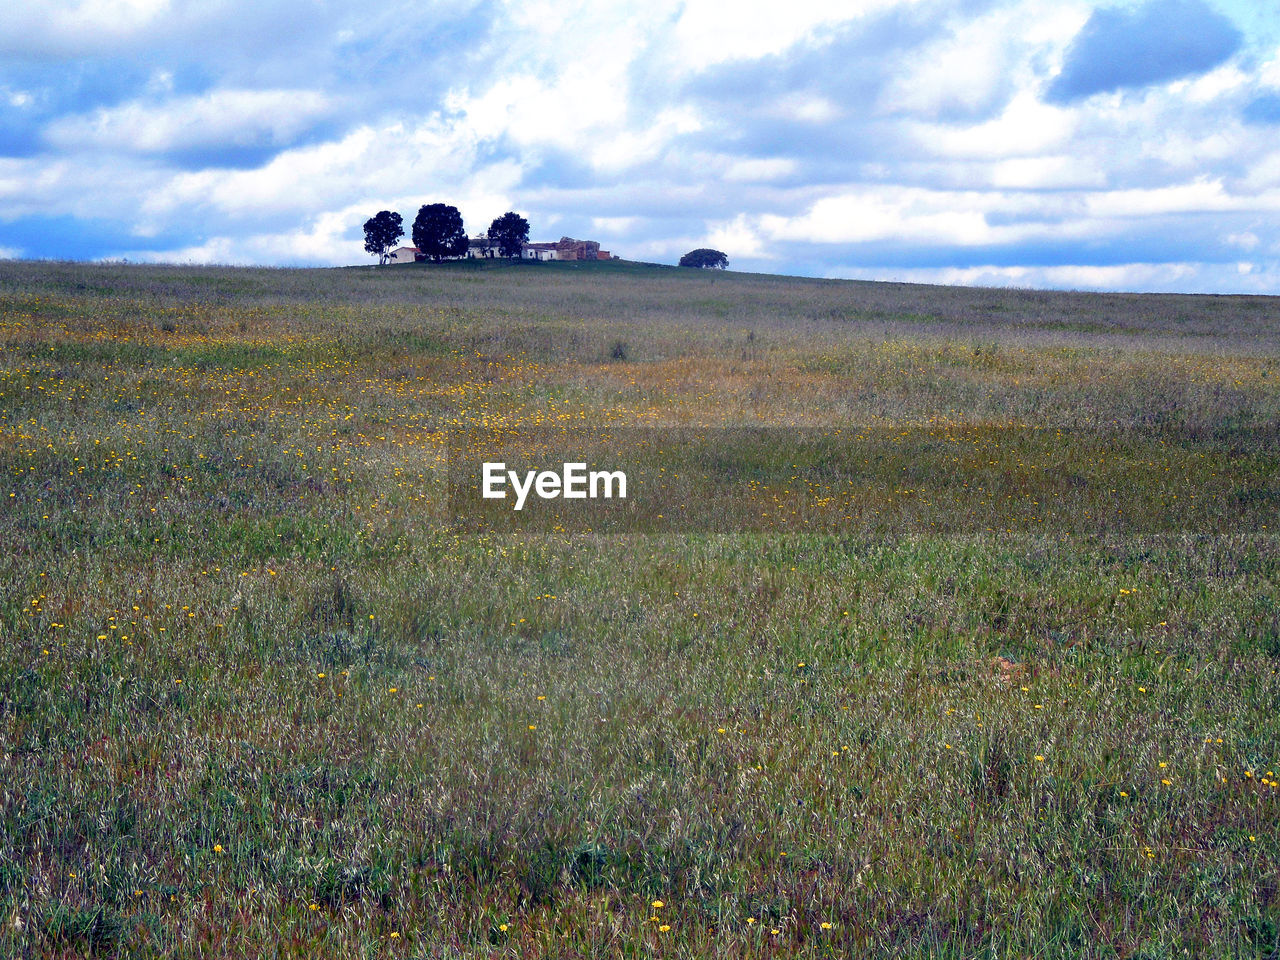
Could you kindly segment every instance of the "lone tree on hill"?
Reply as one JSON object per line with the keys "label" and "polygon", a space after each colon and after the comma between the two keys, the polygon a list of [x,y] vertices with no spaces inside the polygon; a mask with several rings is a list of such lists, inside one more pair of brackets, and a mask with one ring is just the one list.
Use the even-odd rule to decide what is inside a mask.
{"label": "lone tree on hill", "polygon": [[725,269],[728,265],[728,258],[723,252],[708,248],[698,248],[687,253],[680,258],[679,266],[684,267],[720,269]]}
{"label": "lone tree on hill", "polygon": [[380,265],[386,264],[391,246],[404,234],[401,215],[396,212],[382,210],[364,223],[364,231],[365,239],[364,248],[368,253],[378,256]]}
{"label": "lone tree on hill", "polygon": [[462,218],[456,207],[440,203],[422,205],[412,226],[412,237],[414,245],[427,257],[438,263],[443,257],[463,256],[468,248],[468,240],[464,231]]}
{"label": "lone tree on hill", "polygon": [[525,218],[514,212],[508,212],[492,221],[488,231],[488,236],[490,243],[497,246],[501,256],[512,258],[520,256],[524,244],[529,240],[529,224]]}

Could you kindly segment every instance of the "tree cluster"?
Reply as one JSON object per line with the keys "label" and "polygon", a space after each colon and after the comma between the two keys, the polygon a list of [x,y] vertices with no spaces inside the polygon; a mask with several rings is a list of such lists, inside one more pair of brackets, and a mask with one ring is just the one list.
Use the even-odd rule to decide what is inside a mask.
{"label": "tree cluster", "polygon": [[383,210],[365,222],[364,227],[365,240],[364,249],[371,254],[378,256],[380,265],[386,264],[391,248],[404,233],[401,215],[395,212]]}
{"label": "tree cluster", "polygon": [[725,269],[728,265],[728,258],[723,252],[708,248],[698,248],[683,255],[678,262],[678,266],[706,269]]}
{"label": "tree cluster", "polygon": [[496,245],[501,256],[510,258],[519,257],[529,237],[529,225],[527,220],[514,212],[508,212],[491,222],[487,237],[490,243]]}
{"label": "tree cluster", "polygon": [[465,256],[469,245],[460,213],[456,207],[442,203],[431,203],[420,208],[412,226],[412,242],[423,255],[436,263],[446,257]]}
{"label": "tree cluster", "polygon": [[[411,240],[424,258],[437,262],[445,258],[465,256],[470,245],[459,209],[443,202],[421,205],[411,227]],[[365,250],[379,258],[379,265],[385,264],[395,243],[405,234],[400,213],[382,210],[364,223]],[[502,257],[519,258],[529,235],[529,222],[515,212],[510,211],[491,221],[486,242],[496,247]]]}

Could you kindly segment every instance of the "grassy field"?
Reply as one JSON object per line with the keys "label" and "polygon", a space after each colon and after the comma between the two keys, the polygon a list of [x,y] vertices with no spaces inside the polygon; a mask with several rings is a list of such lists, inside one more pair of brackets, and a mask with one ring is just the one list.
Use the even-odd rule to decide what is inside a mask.
{"label": "grassy field", "polygon": [[[1096,295],[817,281],[611,263],[290,271],[4,262],[0,276],[0,955],[19,957],[1277,957],[1280,938],[1280,299]],[[655,442],[640,466],[683,477],[665,496],[703,505],[688,523],[619,531],[471,529],[451,515],[445,478],[457,436],[625,436],[634,427]],[[854,438],[835,480],[804,462],[806,429]]]}

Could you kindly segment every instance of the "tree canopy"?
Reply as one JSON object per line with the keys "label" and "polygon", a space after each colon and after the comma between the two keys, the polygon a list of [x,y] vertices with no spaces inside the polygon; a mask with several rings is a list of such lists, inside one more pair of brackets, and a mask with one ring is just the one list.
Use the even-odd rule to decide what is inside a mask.
{"label": "tree canopy", "polygon": [[514,212],[510,211],[492,221],[488,231],[488,236],[490,243],[497,246],[501,255],[505,257],[518,257],[529,236],[529,224],[525,218]]}
{"label": "tree canopy", "polygon": [[708,248],[698,248],[687,253],[680,258],[678,266],[699,268],[724,269],[728,267],[728,258],[723,252]]}
{"label": "tree canopy", "polygon": [[379,256],[379,265],[386,264],[390,249],[404,234],[401,214],[383,209],[364,223],[364,231],[365,239],[364,248],[368,253]]}
{"label": "tree canopy", "polygon": [[469,247],[460,213],[456,207],[441,203],[422,205],[412,226],[412,238],[415,246],[426,256],[436,262],[446,257],[464,255]]}

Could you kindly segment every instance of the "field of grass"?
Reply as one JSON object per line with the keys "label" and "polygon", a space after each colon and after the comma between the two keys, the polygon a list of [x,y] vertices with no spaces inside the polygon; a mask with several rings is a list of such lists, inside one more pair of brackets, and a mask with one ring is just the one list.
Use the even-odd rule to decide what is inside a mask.
{"label": "field of grass", "polygon": [[[1098,295],[834,282],[607,264],[290,271],[3,262],[0,277],[0,955],[19,957],[1277,957],[1280,931],[1280,299]],[[639,466],[682,478],[665,496],[700,505],[689,520],[624,530],[470,528],[451,513],[446,478],[458,436],[627,438],[634,427],[652,441]],[[807,430],[853,438],[835,477],[808,463]]]}

